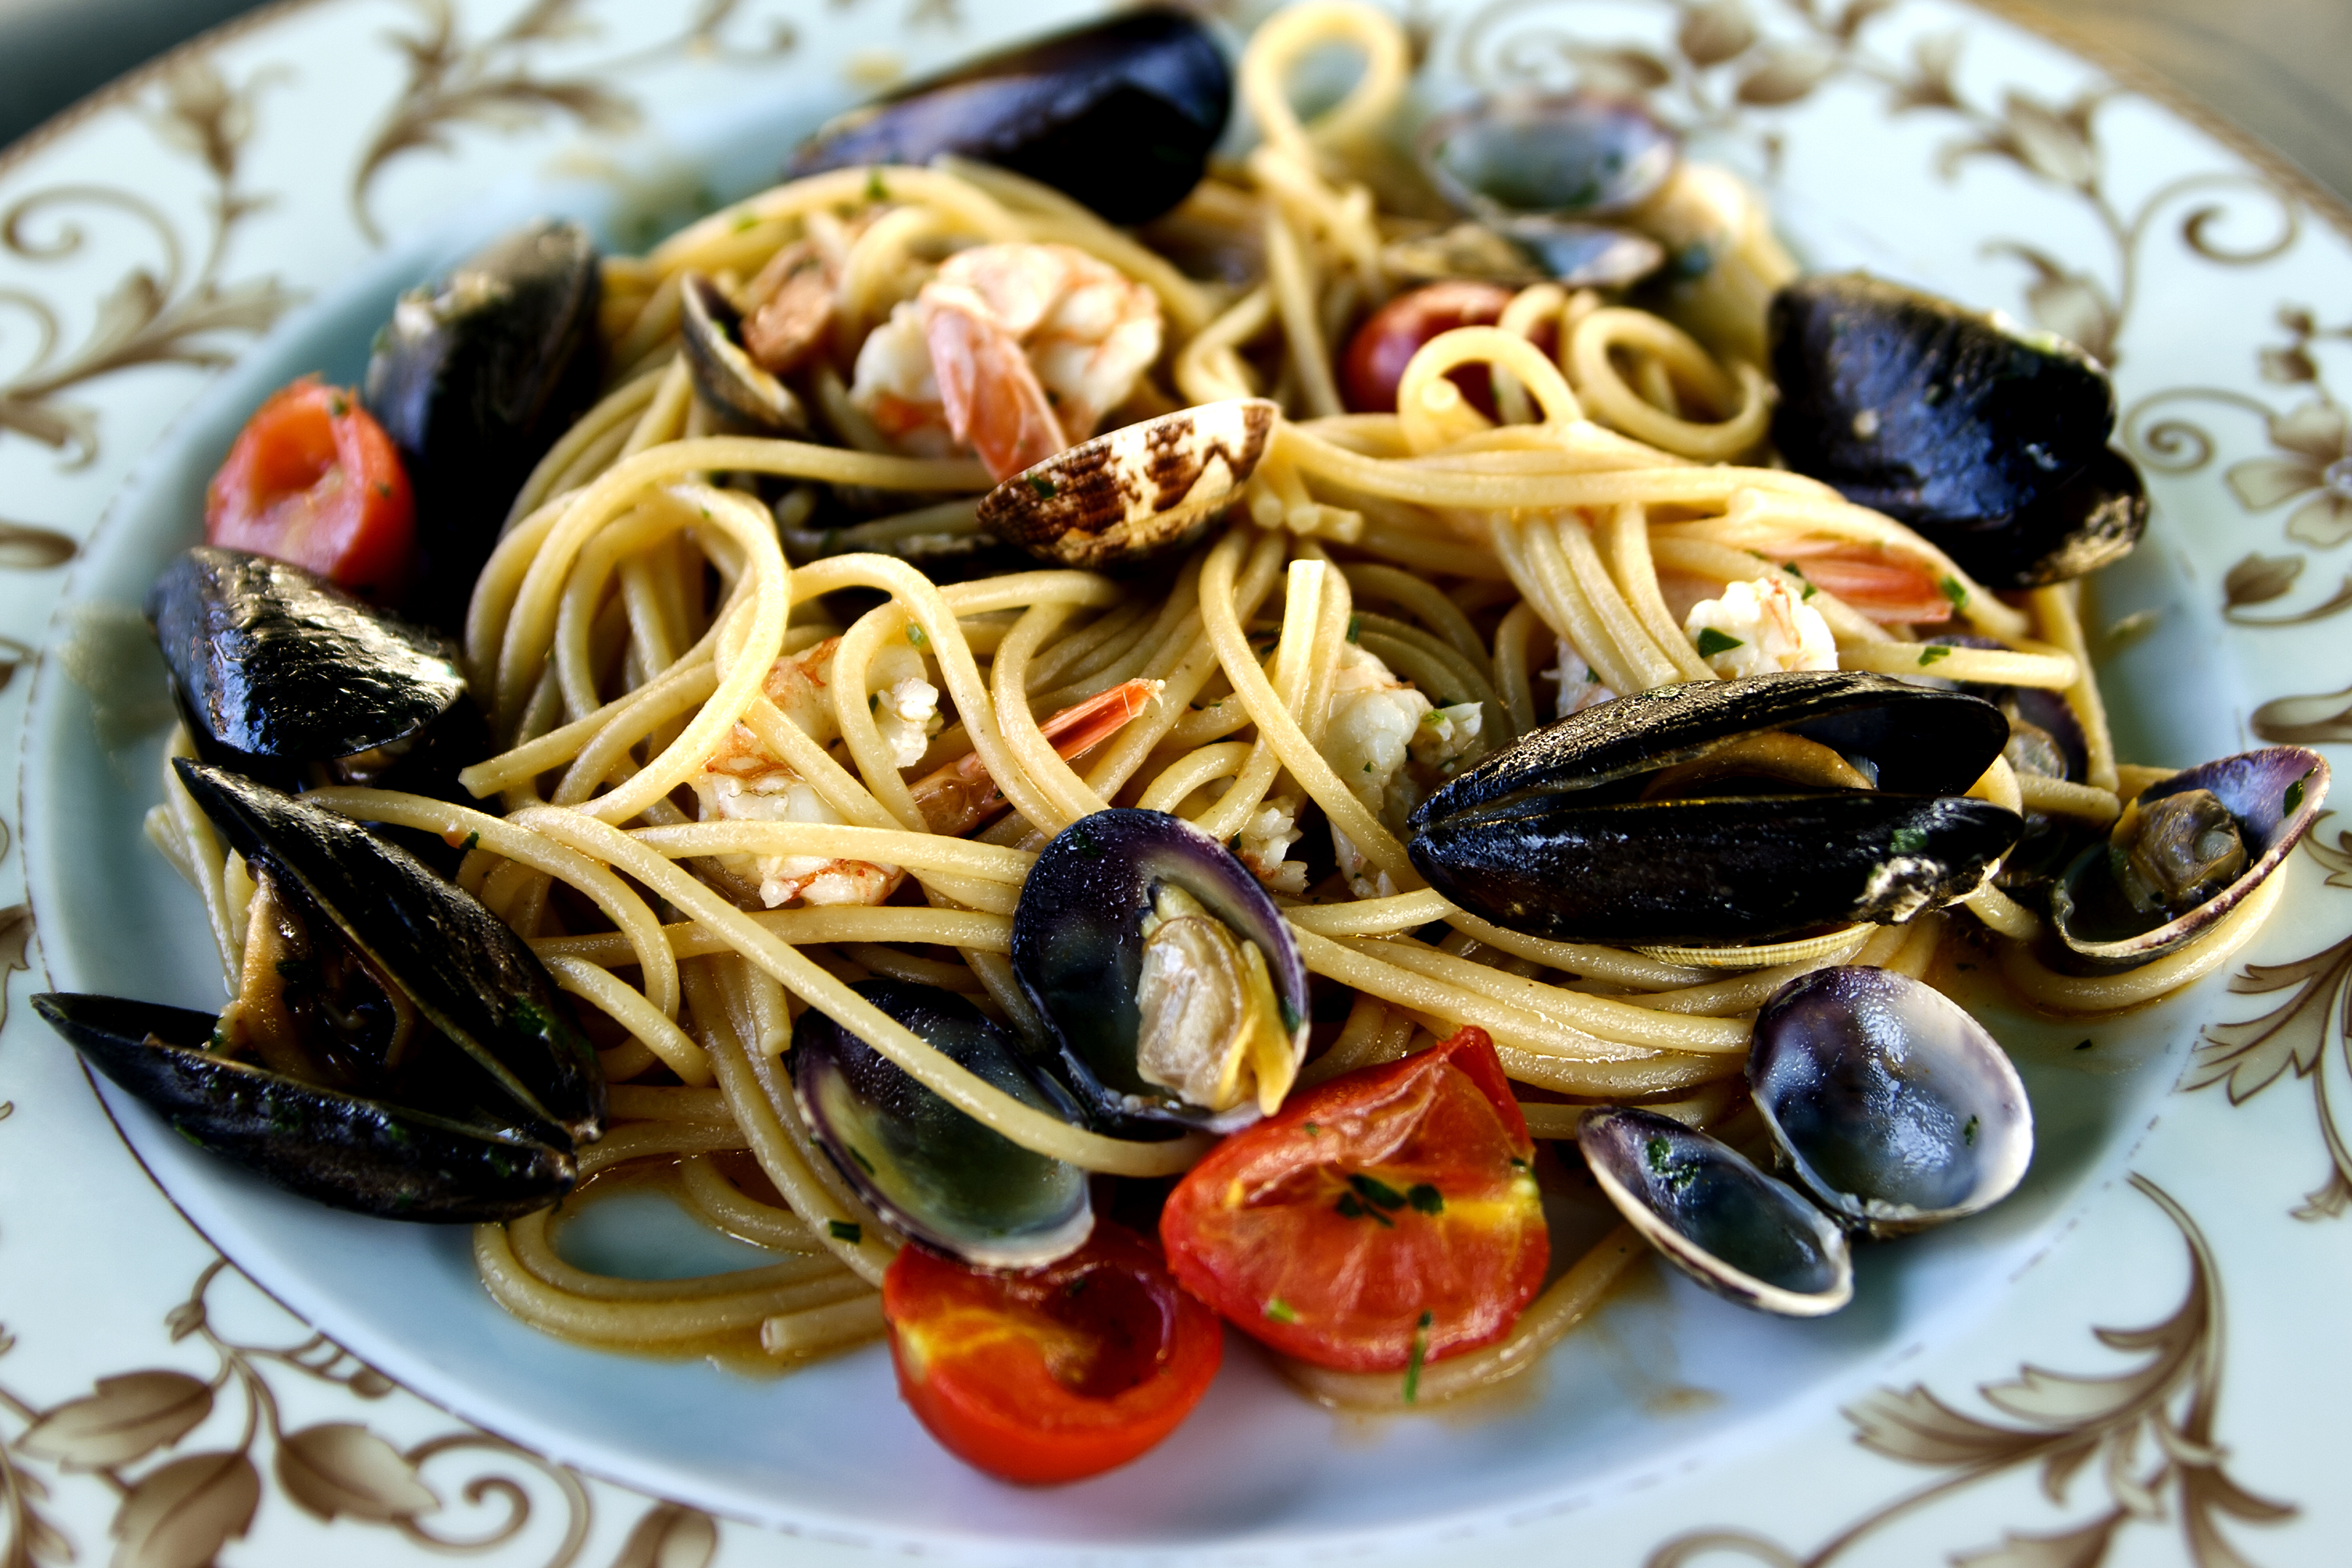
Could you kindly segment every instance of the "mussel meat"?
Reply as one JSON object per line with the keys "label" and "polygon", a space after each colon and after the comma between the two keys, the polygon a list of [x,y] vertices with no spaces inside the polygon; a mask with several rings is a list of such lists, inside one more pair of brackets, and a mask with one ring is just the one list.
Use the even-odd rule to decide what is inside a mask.
{"label": "mussel meat", "polygon": [[[812,1008],[796,1024],[789,1063],[797,1104],[811,1134],[848,1180],[887,1222],[920,1242],[984,1268],[1041,1268],[1083,1246],[1094,1225],[1086,1171],[1023,1148],[950,1104],[832,1019]],[[934,987],[872,979],[854,987],[859,994],[962,1067],[1026,1104],[1076,1123],[1083,1116],[1066,1090],[1026,1068],[1015,1045],[965,998]]]}
{"label": "mussel meat", "polygon": [[1440,788],[1412,814],[1412,860],[1435,889],[1463,907],[1505,927],[1552,938],[1630,942],[1756,942],[1857,921],[1897,923],[1973,891],[2017,841],[2023,825],[2017,814],[1962,795],[2002,750],[2011,726],[1999,708],[1979,697],[1857,672],[1783,672],[1661,688],[1589,709],[1528,736]]}
{"label": "mussel meat", "polygon": [[1657,270],[1666,251],[1655,240],[1629,227],[1596,220],[1625,216],[1657,194],[1675,172],[1681,152],[1675,134],[1636,104],[1588,93],[1549,97],[1518,96],[1482,101],[1431,121],[1418,142],[1422,167],[1450,205],[1528,250],[1551,276],[1571,288],[1626,286]]}
{"label": "mussel meat", "polygon": [[794,177],[862,164],[923,164],[946,153],[1003,166],[1064,192],[1115,225],[1140,224],[1174,207],[1197,184],[1230,112],[1233,77],[1222,51],[1200,23],[1178,10],[1153,7],[1138,10],[992,56],[908,87],[825,124],[797,150],[788,171]]}
{"label": "mussel meat", "polygon": [[1049,563],[1097,571],[1133,566],[1183,548],[1201,537],[1248,479],[1266,448],[1280,410],[1270,400],[1247,398],[1195,405],[1097,436],[1010,478],[982,499],[977,518],[987,531]]}
{"label": "mussel meat", "polygon": [[792,390],[751,358],[740,341],[742,315],[711,279],[688,271],[680,277],[680,338],[697,396],[724,428],[761,436],[807,433],[807,414]]}
{"label": "mussel meat", "polygon": [[1978,1213],[2006,1197],[2022,1180],[2034,1151],[2032,1109],[2011,1063],[1988,1033],[1956,1005],[1919,981],[1876,968],[1840,966],[1800,976],[1778,991],[1760,1011],[1746,1070],[1751,1098],[1778,1155],[1807,1191],[1767,1174],[1723,1141],[1638,1107],[1594,1110],[1581,1121],[1577,1141],[1601,1188],[1636,1229],[1701,1285],[1741,1304],[1791,1316],[1816,1316],[1843,1307],[1853,1290],[1846,1234],[1885,1239]]}
{"label": "mussel meat", "polygon": [[597,319],[601,292],[600,259],[594,244],[577,224],[542,220],[507,237],[452,270],[445,280],[402,295],[368,364],[362,399],[399,448],[415,491],[419,570],[406,609],[430,625],[459,631],[474,584],[517,493],[540,458],[595,400],[601,374]]}
{"label": "mussel meat", "polygon": [[2084,351],[2048,332],[2028,332],[1999,315],[1970,312],[1948,301],[1858,273],[1800,278],[1775,295],[1769,315],[1772,368],[1781,394],[1772,435],[1790,468],[1831,483],[1854,502],[1879,510],[1917,530],[1978,580],[1995,589],[2027,588],[2081,575],[2129,552],[2145,526],[2148,503],[2136,468],[2106,444],[2116,420],[2116,398],[2106,372]]}
{"label": "mussel meat", "polygon": [[1309,1016],[1306,972],[1286,922],[1255,877],[1223,846],[1179,816],[1122,807],[1092,814],[1071,825],[1045,846],[1025,880],[1013,922],[1012,962],[1020,984],[1058,1046],[1066,1072],[1083,1098],[1107,1117],[1235,1130],[1277,1110],[1305,1057]]}
{"label": "mussel meat", "polygon": [[487,727],[469,693],[457,647],[445,637],[370,605],[297,565],[242,552],[200,545],[178,556],[152,587],[145,607],[163,655],[173,699],[202,759],[288,791],[324,783],[400,786],[426,794],[446,794],[457,770],[488,752]]}
{"label": "mussel meat", "polygon": [[2070,864],[2049,895],[2052,925],[2077,967],[2115,971],[2152,961],[2202,933],[2276,870],[2319,816],[2331,775],[2326,758],[2307,748],[2282,745],[2205,763],[2147,787],[2130,803],[2105,840],[2085,849]]}
{"label": "mussel meat", "polygon": [[457,1222],[505,1219],[548,1205],[572,1185],[575,1145],[602,1134],[605,1091],[595,1057],[551,978],[525,944],[481,904],[355,824],[234,773],[182,759],[176,765],[186,789],[247,864],[257,888],[239,994],[219,1016],[112,997],[51,994],[34,998],[39,1013],[116,1083],[151,1106],[192,1142],[299,1194],[341,1207],[385,1217]]}

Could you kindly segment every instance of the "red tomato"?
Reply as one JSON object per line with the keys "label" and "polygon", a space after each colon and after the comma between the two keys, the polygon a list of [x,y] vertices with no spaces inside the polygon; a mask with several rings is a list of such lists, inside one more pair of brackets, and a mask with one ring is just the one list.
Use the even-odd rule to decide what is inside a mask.
{"label": "red tomato", "polygon": [[396,601],[410,577],[414,554],[414,503],[407,478],[391,439],[349,390],[325,386],[310,374],[273,394],[246,425],[208,489],[205,535],[209,544],[248,551],[301,565],[346,588],[383,602]]}
{"label": "red tomato", "polygon": [[1396,1370],[1490,1342],[1505,1335],[1541,1285],[1549,1253],[1528,1130],[1486,1033],[1468,1026],[1428,1052],[1343,1076],[1292,1100],[1279,1114],[1223,1142],[1176,1186],[1162,1213],[1161,1240],[1175,1277],[1237,1325],[1284,1353],[1350,1372]]}
{"label": "red tomato", "polygon": [[966,1462],[1003,1479],[1026,1484],[1050,1484],[1087,1478],[1128,1462],[1162,1440],[1198,1404],[1222,1361],[1222,1331],[1215,1315],[1176,1286],[1155,1247],[1133,1231],[1099,1220],[1085,1248],[1038,1270],[1000,1271],[972,1268],[908,1246],[900,1252],[884,1279],[883,1303],[902,1396],[935,1438]]}
{"label": "red tomato", "polygon": [[[1443,332],[1464,326],[1495,324],[1513,297],[1513,290],[1499,284],[1456,279],[1431,284],[1394,297],[1366,321],[1349,342],[1340,364],[1340,391],[1349,409],[1365,413],[1394,413],[1398,386],[1407,364],[1422,346]],[[1490,378],[1484,366],[1473,366],[1451,374],[1473,403],[1490,415],[1494,412]]]}

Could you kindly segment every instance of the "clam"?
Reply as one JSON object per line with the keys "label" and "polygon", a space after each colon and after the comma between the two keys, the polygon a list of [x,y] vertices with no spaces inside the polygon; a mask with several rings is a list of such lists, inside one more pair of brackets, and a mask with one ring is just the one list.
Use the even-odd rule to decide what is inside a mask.
{"label": "clam", "polygon": [[[797,1104],[812,1135],[846,1178],[888,1222],[919,1241],[982,1267],[1039,1268],[1083,1246],[1094,1225],[1086,1171],[1025,1150],[949,1103],[826,1016],[811,1009],[796,1024],[789,1063]],[[874,979],[856,985],[857,993],[951,1059],[1025,1104],[1077,1123],[1082,1114],[1064,1089],[1027,1068],[1013,1043],[965,998],[933,987]]]}
{"label": "clam", "polygon": [[2148,962],[2202,934],[2279,868],[2320,814],[2331,773],[2327,762],[2315,750],[2282,745],[2211,761],[2148,786],[2128,805],[2105,841],[2087,848],[2070,864],[2049,895],[2053,927],[2081,968],[2117,971]]}
{"label": "clam", "polygon": [[1858,672],[1787,672],[1662,688],[1591,708],[1528,736],[1441,787],[1412,813],[1412,860],[1435,889],[1461,906],[1507,928],[1551,938],[1641,943],[1769,943],[1856,921],[1898,922],[1972,892],[2016,842],[2023,826],[2016,813],[1962,795],[2008,742],[2009,722],[1996,705],[1979,697]]}
{"label": "clam", "polygon": [[602,275],[595,246],[577,224],[541,220],[508,236],[455,268],[441,282],[403,294],[378,341],[365,374],[362,400],[398,447],[415,491],[420,567],[407,609],[419,619],[453,631],[461,627],[474,583],[520,486],[546,450],[596,399],[601,373],[597,320]]}
{"label": "clam", "polygon": [[982,526],[998,538],[1056,564],[1095,570],[1135,565],[1189,545],[1211,525],[1255,470],[1268,445],[1280,411],[1269,399],[1244,398],[1196,405],[1111,431],[1087,440],[1008,479],[982,498],[977,513]]}
{"label": "clam", "polygon": [[1418,141],[1421,166],[1450,205],[1528,251],[1552,277],[1570,286],[1626,286],[1655,271],[1666,259],[1663,246],[1629,227],[1594,221],[1626,215],[1663,189],[1680,160],[1675,134],[1635,103],[1587,93],[1486,100],[1431,121]]}
{"label": "clam", "polygon": [[235,774],[183,759],[175,765],[190,794],[250,867],[257,888],[239,996],[218,1016],[112,997],[50,994],[34,998],[39,1014],[113,1081],[151,1106],[192,1142],[306,1197],[377,1216],[454,1222],[505,1219],[548,1205],[573,1184],[575,1144],[601,1135],[605,1092],[595,1058],[550,976],[522,942],[480,903],[353,823]]}
{"label": "clam", "polygon": [[1277,1109],[1304,1058],[1309,1024],[1306,971],[1285,921],[1254,876],[1222,845],[1181,817],[1157,812],[1113,808],[1082,818],[1055,837],[1040,854],[1024,886],[1013,922],[1012,962],[1020,984],[1058,1047],[1065,1070],[1080,1095],[1106,1116],[1234,1131]]}
{"label": "clam", "polygon": [[200,757],[223,767],[287,789],[321,783],[389,785],[440,794],[457,769],[488,751],[487,730],[469,696],[457,647],[440,634],[379,610],[299,566],[244,552],[199,546],[178,556],[152,587],[145,608],[163,651],[173,696]]}
{"label": "clam", "polygon": [[1979,581],[1995,589],[2026,588],[2081,575],[2129,552],[2147,522],[2147,499],[2136,469],[2106,446],[2116,416],[2114,391],[2105,370],[2084,352],[2049,332],[2029,332],[1998,314],[1970,312],[1948,301],[1858,273],[1802,278],[1777,293],[1769,312],[1772,368],[1780,391],[1773,437],[1790,468],[1830,482],[1853,501],[1886,512],[1917,530]]}
{"label": "clam", "polygon": [[993,55],[915,84],[826,123],[796,151],[788,172],[794,177],[859,164],[923,164],[946,153],[995,163],[1058,189],[1117,225],[1140,224],[1175,206],[1197,184],[1230,114],[1233,78],[1223,53],[1200,22],[1178,10],[1139,9]]}
{"label": "clam", "polygon": [[1577,1141],[1602,1190],[1643,1235],[1700,1284],[1742,1304],[1792,1316],[1817,1316],[1843,1307],[1853,1290],[1846,1235],[1889,1238],[1980,1212],[2013,1192],[2030,1165],[2034,1143],[2031,1107],[2011,1063],[1986,1031],[1957,1005],[1922,983],[1885,970],[1841,966],[1801,975],[1779,990],[1759,1013],[1747,1070],[1750,1096],[1777,1153],[1804,1190],[1765,1173],[1727,1143],[1657,1114],[1629,1107],[1591,1112],[1580,1125]]}
{"label": "clam", "polygon": [[761,436],[806,433],[809,420],[798,398],[781,380],[752,360],[740,342],[741,314],[711,279],[688,271],[680,278],[680,336],[696,395],[704,406],[728,429]]}

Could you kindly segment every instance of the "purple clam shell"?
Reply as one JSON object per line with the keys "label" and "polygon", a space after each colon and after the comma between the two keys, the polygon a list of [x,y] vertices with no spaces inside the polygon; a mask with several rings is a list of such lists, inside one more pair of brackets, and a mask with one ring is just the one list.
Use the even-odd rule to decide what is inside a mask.
{"label": "purple clam shell", "polygon": [[2078,958],[2095,969],[2123,969],[2147,963],[2198,936],[2231,910],[2282,864],[2321,814],[2332,773],[2326,759],[2313,749],[2280,745],[2246,752],[2191,767],[2143,790],[2137,799],[2144,803],[2197,788],[2210,791],[2234,818],[2247,844],[2250,864],[2238,879],[2207,900],[2163,925],[2124,937],[2099,941],[2079,929],[2084,879],[2108,876],[2104,845],[2080,857],[2052,894],[2052,921],[2063,942]]}
{"label": "purple clam shell", "polygon": [[1792,979],[1769,1000],[1758,1017],[1747,1069],[1754,1102],[1800,1181],[1845,1223],[1878,1236],[1899,1234],[1980,1211],[2012,1192],[2031,1163],[2033,1146],[2032,1110],[2012,1064],[1988,1031],[1958,1005],[1922,982],[1876,968],[1843,965]]}

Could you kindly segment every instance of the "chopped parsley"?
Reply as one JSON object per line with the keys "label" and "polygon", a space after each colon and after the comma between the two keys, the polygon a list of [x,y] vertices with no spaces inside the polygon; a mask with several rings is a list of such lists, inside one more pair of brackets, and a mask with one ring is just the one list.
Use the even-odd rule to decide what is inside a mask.
{"label": "chopped parsley", "polygon": [[479,835],[478,830],[469,833],[460,847],[461,853],[470,853],[478,847],[479,843]]}
{"label": "chopped parsley", "polygon": [[1703,658],[1709,658],[1745,646],[1744,639],[1734,637],[1714,627],[1703,627],[1696,638],[1696,652]]}
{"label": "chopped parsley", "polygon": [[346,416],[350,411],[349,400],[338,394],[331,399],[330,407],[331,417],[340,418]]}
{"label": "chopped parsley", "polygon": [[1956,576],[1947,575],[1938,583],[1939,591],[1957,609],[1965,607],[1969,595],[1969,590]]}
{"label": "chopped parsley", "polygon": [[889,200],[889,195],[879,170],[870,170],[864,195],[866,200],[878,203]]}
{"label": "chopped parsley", "polygon": [[1346,634],[1346,640],[1351,644],[1359,643],[1363,616],[1360,614],[1350,614]]}
{"label": "chopped parsley", "polygon": [[1970,1115],[1962,1130],[1964,1145],[1973,1146],[1981,1124],[1979,1116]]}
{"label": "chopped parsley", "polygon": [[1264,1316],[1273,1321],[1284,1324],[1296,1323],[1297,1315],[1295,1309],[1281,1298],[1272,1298],[1265,1302],[1263,1309]]}
{"label": "chopped parsley", "polygon": [[375,492],[380,498],[388,499],[393,495],[393,489],[389,483],[382,480],[374,481],[373,488]]}
{"label": "chopped parsley", "polygon": [[1799,565],[1792,562],[1781,563],[1782,570],[1796,578],[1803,585],[1800,602],[1809,602],[1819,590],[1811,584]]}
{"label": "chopped parsley", "polygon": [[1653,1137],[1647,1141],[1644,1149],[1645,1157],[1650,1169],[1654,1173],[1664,1174],[1669,1170],[1671,1151],[1668,1142],[1664,1137]]}
{"label": "chopped parsley", "polygon": [[1901,827],[1894,830],[1890,837],[1891,848],[1897,854],[1907,855],[1918,853],[1927,848],[1928,836],[1924,829],[1913,827]]}
{"label": "chopped parsley", "polygon": [[1359,1172],[1348,1177],[1349,1184],[1368,1202],[1385,1211],[1394,1211],[1407,1206],[1408,1197],[1377,1178]]}
{"label": "chopped parsley", "polygon": [[1428,1343],[1428,1331],[1433,1321],[1433,1313],[1425,1309],[1419,1316],[1402,1387],[1402,1401],[1409,1405],[1417,1401],[1421,1371],[1426,1357]]}
{"label": "chopped parsley", "polygon": [[868,1156],[855,1146],[845,1144],[844,1146],[856,1163],[869,1175],[875,1174],[876,1168]]}
{"label": "chopped parsley", "polygon": [[2305,785],[2314,770],[2308,770],[2286,787],[2283,799],[2284,814],[2290,817],[2299,811],[2305,797]]}
{"label": "chopped parsley", "polygon": [[1441,1191],[1432,1184],[1415,1184],[1406,1194],[1411,1206],[1417,1212],[1433,1216],[1444,1213],[1444,1201]]}
{"label": "chopped parsley", "polygon": [[906,640],[912,646],[919,649],[928,647],[928,636],[920,625],[910,621],[906,629]]}
{"label": "chopped parsley", "polygon": [[1051,479],[1042,475],[1031,475],[1026,482],[1036,497],[1042,500],[1053,500],[1057,493],[1055,485]]}
{"label": "chopped parsley", "polygon": [[1926,668],[1949,656],[1951,649],[1948,646],[1937,644],[1926,647],[1920,653],[1917,662],[1920,667]]}
{"label": "chopped parsley", "polygon": [[2080,1041],[2073,1049],[2079,1051],[2093,1049],[2094,1044],[2093,1039],[2087,1037]]}
{"label": "chopped parsley", "polygon": [[757,226],[761,221],[756,214],[747,211],[739,214],[734,221],[733,232],[740,234]]}
{"label": "chopped parsley", "polygon": [[1307,1137],[1311,1138],[1319,1137],[1321,1130],[1317,1122],[1309,1121],[1303,1123],[1302,1131]]}
{"label": "chopped parsley", "polygon": [[862,1242],[862,1226],[856,1222],[835,1219],[828,1222],[828,1232],[833,1238],[855,1245]]}
{"label": "chopped parsley", "polygon": [[1370,1217],[1384,1227],[1393,1228],[1395,1222],[1376,1207],[1369,1207],[1360,1200],[1354,1192],[1341,1194],[1335,1205],[1335,1211],[1343,1217],[1351,1219]]}

